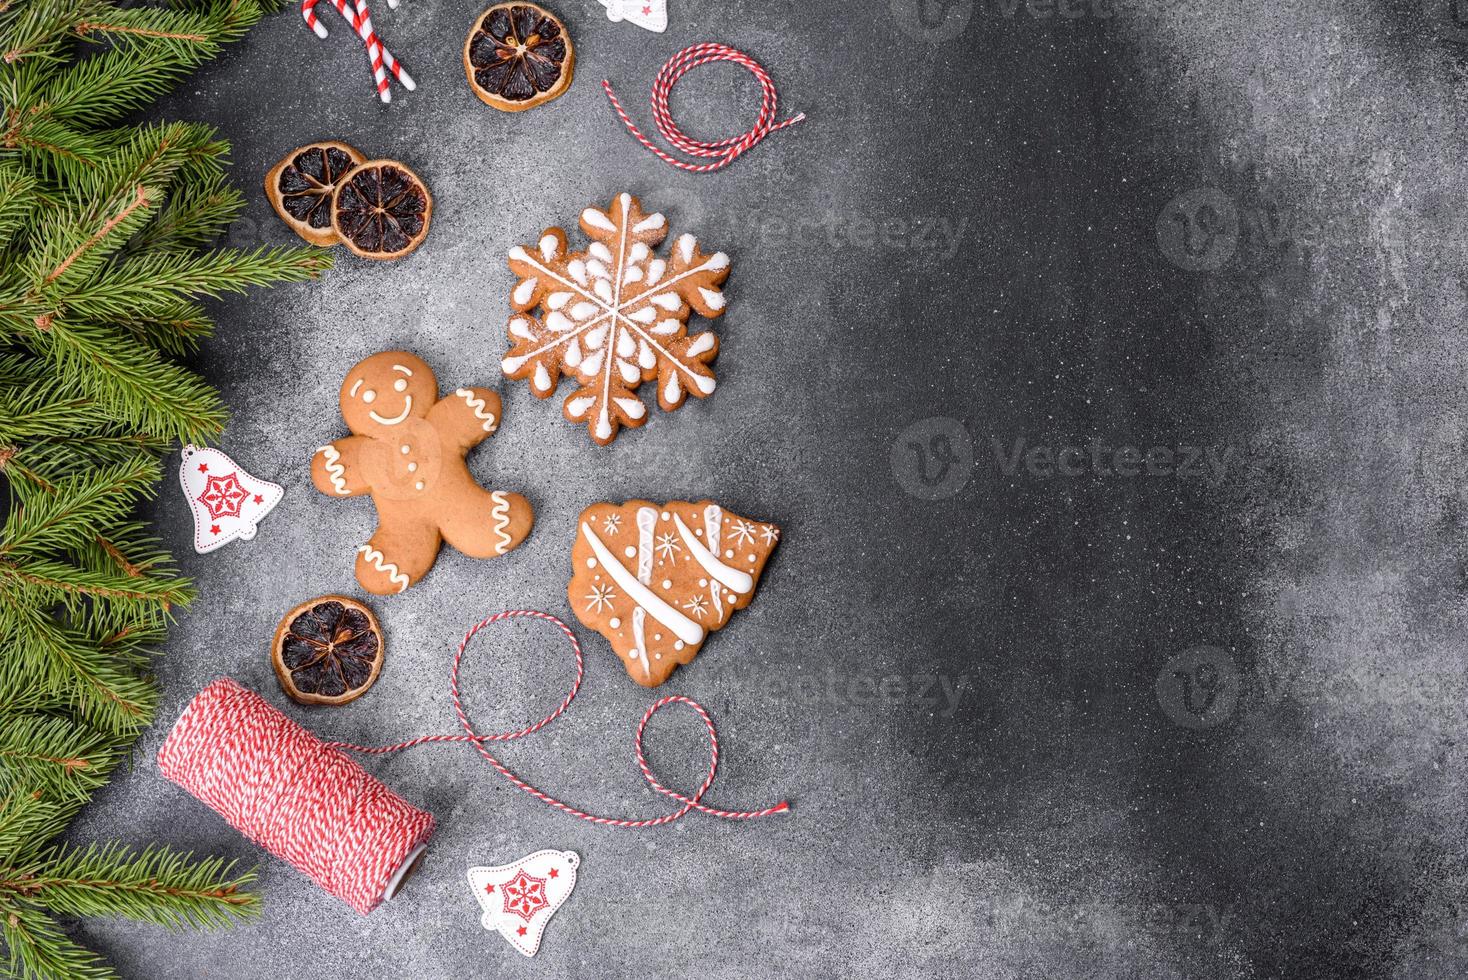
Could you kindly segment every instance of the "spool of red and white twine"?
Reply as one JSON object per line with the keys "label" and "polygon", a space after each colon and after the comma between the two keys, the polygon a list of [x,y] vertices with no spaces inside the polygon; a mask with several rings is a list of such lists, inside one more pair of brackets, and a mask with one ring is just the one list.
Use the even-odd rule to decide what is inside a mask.
{"label": "spool of red and white twine", "polygon": [[191,701],[158,752],[159,771],[214,810],[239,831],[300,871],[363,915],[392,894],[394,886],[426,844],[435,824],[431,814],[412,806],[338,750],[326,744],[246,688],[227,678],[209,684]]}
{"label": "spool of red and white twine", "polygon": [[[723,811],[700,802],[714,781],[718,762],[718,737],[710,715],[695,700],[675,695],[662,698],[650,705],[636,728],[634,742],[637,764],[654,790],[682,804],[676,811],[656,818],[632,819],[598,816],[566,804],[522,780],[487,750],[486,743],[520,739],[541,729],[563,713],[577,695],[584,673],[582,652],[574,634],[559,618],[535,610],[511,610],[491,616],[474,625],[457,646],[450,673],[450,694],[465,735],[428,735],[388,746],[372,747],[320,740],[251,691],[229,679],[214,680],[190,702],[158,752],[159,771],[225,818],[231,825],[364,915],[393,895],[424,849],[435,825],[432,815],[406,802],[341,750],[380,755],[431,742],[468,742],[512,784],[550,806],[594,824],[638,829],[674,822],[694,810],[725,819],[746,820],[789,811],[786,801],[757,811]],[[494,623],[523,616],[557,625],[569,642],[576,660],[576,677],[566,698],[546,717],[517,731],[486,735],[476,732],[465,711],[460,697],[459,670],[466,647],[481,630]],[[641,741],[648,722],[662,707],[677,703],[689,705],[704,723],[709,738],[710,762],[706,777],[695,792],[687,796],[662,785],[647,762]]]}
{"label": "spool of red and white twine", "polygon": [[[714,162],[699,164],[679,159],[656,145],[635,125],[616,96],[609,81],[603,80],[603,87],[615,111],[634,138],[666,163],[689,172],[704,173],[723,169],[769,135],[805,120],[804,112],[776,124],[778,93],[771,77],[759,63],[739,50],[719,43],[704,43],[688,47],[674,55],[660,70],[653,83],[651,99],[652,114],[658,130],[669,145],[689,156]],[[732,62],[749,70],[760,83],[762,94],[759,115],[750,130],[740,135],[715,141],[695,140],[683,132],[672,118],[668,105],[669,96],[673,87],[684,74],[699,66],[724,61]]]}

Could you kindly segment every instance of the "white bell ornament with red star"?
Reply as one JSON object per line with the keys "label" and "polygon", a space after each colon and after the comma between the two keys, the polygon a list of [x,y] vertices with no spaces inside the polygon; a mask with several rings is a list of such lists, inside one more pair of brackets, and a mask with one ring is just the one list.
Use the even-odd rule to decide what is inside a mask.
{"label": "white bell ornament with red star", "polygon": [[211,552],[233,540],[251,540],[255,536],[258,525],[283,497],[284,489],[279,485],[254,477],[219,450],[186,445],[183,450],[179,473],[180,481],[194,520],[194,548],[200,554]]}
{"label": "white bell ornament with red star", "polygon": [[536,852],[510,864],[494,867],[473,867],[468,870],[468,881],[483,911],[481,922],[486,930],[497,931],[515,948],[527,957],[536,955],[546,923],[569,896],[575,884],[579,857],[574,851],[547,850]]}
{"label": "white bell ornament with red star", "polygon": [[607,12],[608,19],[614,22],[625,20],[648,31],[661,33],[666,29],[667,23],[666,0],[600,0]]}

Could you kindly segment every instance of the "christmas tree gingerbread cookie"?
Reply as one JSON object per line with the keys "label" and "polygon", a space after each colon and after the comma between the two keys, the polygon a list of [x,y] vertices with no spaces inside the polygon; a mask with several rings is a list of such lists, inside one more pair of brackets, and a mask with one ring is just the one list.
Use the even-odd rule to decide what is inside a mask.
{"label": "christmas tree gingerbread cookie", "polygon": [[378,528],[369,541],[357,548],[356,578],[366,591],[379,595],[400,593],[428,573],[444,540],[470,557],[489,559],[513,549],[529,534],[534,516],[528,501],[519,494],[481,488],[470,474],[464,459],[469,450],[496,432],[501,416],[501,402],[496,392],[482,388],[459,388],[440,399],[436,376],[424,361],[408,352],[388,351],[366,358],[348,371],[339,394],[341,413],[352,434],[318,449],[312,459],[312,480],[318,490],[332,497],[371,496],[378,512]]}
{"label": "christmas tree gingerbread cookie", "polygon": [[663,683],[677,666],[691,662],[709,633],[726,625],[735,611],[750,605],[762,570],[779,540],[779,528],[737,516],[710,501],[655,503],[636,499],[621,505],[596,503],[581,513],[572,552],[573,574],[567,591],[570,605],[582,623],[606,636],[632,679],[649,688]]}

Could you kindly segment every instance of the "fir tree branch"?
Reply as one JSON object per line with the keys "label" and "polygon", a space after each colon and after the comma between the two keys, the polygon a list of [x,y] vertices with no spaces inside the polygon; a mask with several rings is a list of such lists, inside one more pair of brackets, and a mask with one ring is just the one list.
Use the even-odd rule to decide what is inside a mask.
{"label": "fir tree branch", "polygon": [[49,114],[62,121],[84,117],[93,125],[108,123],[167,92],[175,80],[216,55],[223,44],[242,35],[262,14],[254,0],[218,0],[198,14],[172,12],[175,17],[189,17],[198,27],[187,32],[204,34],[207,39],[201,42],[129,35],[130,43],[101,52],[66,69],[40,94]]}
{"label": "fir tree branch", "polygon": [[11,164],[0,164],[0,249],[4,248],[24,226],[35,205],[38,182],[33,176]]}
{"label": "fir tree branch", "polygon": [[[0,445],[0,474],[14,479],[13,489],[23,497],[33,488],[54,494],[58,482],[104,467],[118,465],[140,455],[155,458],[168,450],[173,444],[173,439],[136,433],[114,425],[98,428],[90,437],[78,438],[78,432],[59,431],[51,435],[31,437],[21,445]],[[99,404],[93,424],[106,414]]]}
{"label": "fir tree branch", "polygon": [[93,729],[62,717],[8,712],[0,715],[0,768],[6,769],[17,784],[35,787],[50,795],[84,800],[104,782],[121,755],[119,744]]}
{"label": "fir tree branch", "polygon": [[117,657],[80,632],[60,626],[34,608],[6,609],[0,606],[0,636],[9,646],[6,658],[0,659],[0,690],[28,682],[65,695],[87,719],[111,732],[132,733],[151,719],[158,693],[148,681],[117,665]]}
{"label": "fir tree branch", "polygon": [[[268,283],[309,279],[329,267],[329,257],[304,250],[202,252],[238,214],[244,198],[222,179],[228,147],[208,125],[115,125],[244,32],[262,13],[258,0],[173,0],[165,5],[99,0],[0,0],[0,480],[10,488],[0,535],[0,932],[12,975],[51,979],[113,976],[107,965],[71,940],[51,916],[121,915],[171,927],[224,925],[254,912],[256,898],[241,891],[251,878],[221,861],[115,845],[63,849],[54,842],[154,713],[158,692],[147,671],[174,609],[194,593],[132,511],[159,479],[159,460],[174,439],[200,441],[222,428],[226,411],[212,387],[166,356],[185,352],[213,327],[199,301]],[[78,61],[77,50],[100,46]]]}
{"label": "fir tree branch", "polygon": [[99,10],[102,5],[96,0],[65,0],[65,2],[21,3],[13,18],[8,18],[0,32],[0,60],[9,66],[25,58],[48,53],[54,57],[54,49],[61,45],[79,19]]}
{"label": "fir tree branch", "polygon": [[[182,301],[148,310],[136,310],[131,316],[114,318],[115,325],[131,334],[139,340],[172,355],[181,355],[197,349],[200,340],[212,334],[214,325],[198,304]],[[173,247],[164,241],[156,247],[169,251]]]}
{"label": "fir tree branch", "polygon": [[298,282],[314,279],[331,266],[331,257],[317,250],[302,248],[261,248],[249,251],[223,250],[197,254],[153,253],[122,261],[102,280],[67,297],[67,308],[79,315],[94,318],[110,318],[130,307],[154,308],[192,296],[216,297],[245,291],[248,287],[277,282]]}
{"label": "fir tree branch", "polygon": [[40,473],[15,460],[21,451],[16,447],[7,445],[0,445],[0,474],[7,476],[15,487],[32,486],[50,492],[54,492],[55,486]]}
{"label": "fir tree branch", "polygon": [[19,391],[10,391],[0,388],[0,443],[14,443],[24,439],[77,433],[96,426],[97,404],[86,398],[49,398],[50,392],[42,385]]}
{"label": "fir tree branch", "polygon": [[67,706],[65,698],[57,692],[44,690],[32,685],[13,689],[5,687],[3,680],[0,680],[0,703],[4,703],[9,712],[64,712]]}
{"label": "fir tree branch", "polygon": [[34,860],[45,851],[49,842],[65,829],[67,823],[83,805],[84,800],[73,796],[65,797],[47,794],[44,789],[18,781],[8,769],[0,770],[0,869],[13,868]]}
{"label": "fir tree branch", "polygon": [[[132,26],[126,23],[81,20],[75,25],[75,32],[83,38],[93,34],[118,36],[122,38],[143,37],[154,39],[162,39],[203,44],[211,40],[210,35],[200,32],[187,32]],[[117,11],[121,14],[131,11]]]}
{"label": "fir tree branch", "polygon": [[101,243],[104,239],[138,211],[149,207],[154,201],[150,200],[149,191],[139,184],[134,190],[132,199],[114,216],[108,219],[88,238],[63,259],[59,264],[42,278],[41,287],[49,286],[56,281],[84,255]]}
{"label": "fir tree branch", "polygon": [[109,255],[124,245],[130,236],[145,224],[162,193],[138,184],[118,193],[106,206],[105,216],[93,214],[94,206],[83,209],[63,208],[46,216],[34,234],[33,257],[24,270],[30,280],[30,287],[21,300],[21,307],[32,313],[31,320],[41,330],[48,330],[56,317],[63,314],[71,291],[95,278]]}
{"label": "fir tree branch", "polygon": [[136,500],[150,492],[160,475],[158,463],[141,455],[121,464],[63,481],[52,494],[32,499],[24,506],[13,509],[0,532],[0,559],[39,555],[54,550],[84,547],[100,533],[103,527],[126,518]]}
{"label": "fir tree branch", "polygon": [[188,182],[171,193],[165,206],[154,218],[126,247],[127,255],[148,251],[183,250],[208,246],[237,218],[244,205],[244,196],[236,189],[226,184],[222,174],[214,173]]}
{"label": "fir tree branch", "polygon": [[151,349],[128,343],[124,334],[91,320],[65,318],[52,321],[48,330],[37,330],[26,340],[51,358],[60,374],[82,386],[103,408],[106,418],[134,426],[145,435],[189,442],[205,442],[222,430],[226,413],[217,393],[193,373],[162,358]]}
{"label": "fir tree branch", "polygon": [[41,904],[56,914],[78,916],[119,916],[172,928],[228,926],[258,914],[258,897],[243,890],[256,879],[254,871],[236,872],[234,863],[217,858],[196,859],[191,855],[153,846],[139,853],[118,844],[51,850],[32,866],[0,876],[0,894],[13,894]]}
{"label": "fir tree branch", "polygon": [[37,836],[50,826],[56,805],[46,800],[44,791],[38,787],[26,785],[7,774],[0,782],[0,867],[8,866],[22,859]]}
{"label": "fir tree branch", "polygon": [[181,122],[119,130],[102,138],[110,144],[106,157],[97,167],[70,185],[71,196],[80,208],[83,222],[97,220],[111,201],[132,192],[138,185],[167,189],[170,195],[181,195],[196,181],[222,178],[220,163],[228,146],[217,139],[215,129],[205,125]]}
{"label": "fir tree branch", "polygon": [[20,980],[118,980],[116,973],[94,953],[75,943],[41,910],[27,903],[0,899],[0,927],[10,954],[7,972]]}
{"label": "fir tree branch", "polygon": [[144,572],[144,568],[130,561],[122,551],[110,540],[98,535],[95,540],[97,544],[109,558],[113,560],[129,578],[134,578],[141,576]]}
{"label": "fir tree branch", "polygon": [[45,381],[48,376],[46,365],[30,354],[18,351],[0,349],[0,384],[10,388],[21,388]]}
{"label": "fir tree branch", "polygon": [[[153,607],[160,606],[166,611],[171,605],[187,603],[193,594],[185,580],[139,574],[116,576],[44,559],[37,559],[21,562],[0,558],[0,576],[26,588],[40,590],[44,601],[63,604],[79,613],[81,601],[108,602],[140,607],[123,611],[135,615],[147,615]],[[136,571],[138,566],[128,566]]]}
{"label": "fir tree branch", "polygon": [[0,149],[13,151],[36,166],[42,176],[48,179],[59,178],[79,179],[96,166],[106,152],[97,138],[61,122],[10,108],[6,112],[7,127],[0,139]]}

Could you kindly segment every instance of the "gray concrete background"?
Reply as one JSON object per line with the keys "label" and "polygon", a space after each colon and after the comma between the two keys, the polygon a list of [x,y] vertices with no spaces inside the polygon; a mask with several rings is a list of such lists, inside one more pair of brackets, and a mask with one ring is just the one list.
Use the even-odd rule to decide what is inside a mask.
{"label": "gray concrete background", "polygon": [[[160,841],[260,864],[263,919],[227,933],[176,933],[89,920],[75,928],[134,977],[799,976],[1146,977],[1463,976],[1468,955],[1463,898],[1465,486],[1463,111],[1467,33],[1447,0],[834,2],[697,4],[673,0],[665,36],[609,23],[593,0],[559,0],[578,46],[577,82],[553,105],[503,116],[472,99],[458,61],[470,8],[408,1],[376,12],[377,28],[421,84],[386,108],[372,100],[360,51],[332,13],[322,43],[290,12],[273,18],[168,102],[165,114],[213,121],[234,144],[234,178],[253,195],[235,243],[289,242],[257,189],[263,171],[291,146],[328,135],[409,163],[431,182],[437,205],[428,244],[394,266],[342,260],[322,282],[261,292],[221,308],[219,332],[197,360],[235,410],[221,448],[288,492],[255,541],[196,557],[176,485],[166,484],[155,513],[202,596],[179,620],[160,666],[164,719],[73,831],[76,837]],[[152,757],[174,715],[213,676],[236,676],[324,736],[379,742],[454,728],[445,692],[450,646],[476,617],[512,606],[562,614],[574,517],[590,501],[633,497],[713,499],[786,530],[755,602],[667,685],[713,710],[726,754],[711,800],[738,807],[791,798],[793,814],[742,827],[699,818],[643,833],[596,829],[535,804],[463,748],[423,747],[367,766],[441,821],[425,866],[396,900],[362,919],[256,848],[158,775]],[[395,345],[421,353],[446,385],[487,382],[505,393],[505,425],[470,461],[485,482],[530,496],[538,524],[523,548],[487,564],[446,551],[429,578],[404,596],[375,602],[390,637],[386,669],[371,694],[341,710],[303,711],[278,694],[266,649],[278,616],[306,596],[355,589],[351,549],[370,532],[371,507],[328,500],[309,487],[307,456],[341,430],[334,392],[347,365]],[[509,247],[625,189],[734,258],[716,394],[599,449],[521,385],[501,383]],[[748,50],[777,77],[784,109],[811,117],[716,176],[676,174],[631,142],[597,85],[609,77],[640,121],[656,67],[683,45],[711,38]],[[578,703],[550,729],[504,750],[509,765],[560,797],[606,813],[664,813],[631,764],[631,730],[650,696],[628,681],[601,639],[585,631],[589,674]],[[528,962],[482,928],[463,871],[548,846],[579,851],[579,885]],[[523,725],[562,696],[570,660],[545,629],[505,627],[483,637],[467,670],[472,713],[489,728]],[[737,133],[754,113],[754,81],[728,66],[695,72],[675,92],[674,113],[695,134]],[[689,786],[703,763],[696,723],[665,718],[648,741],[658,770]]]}

